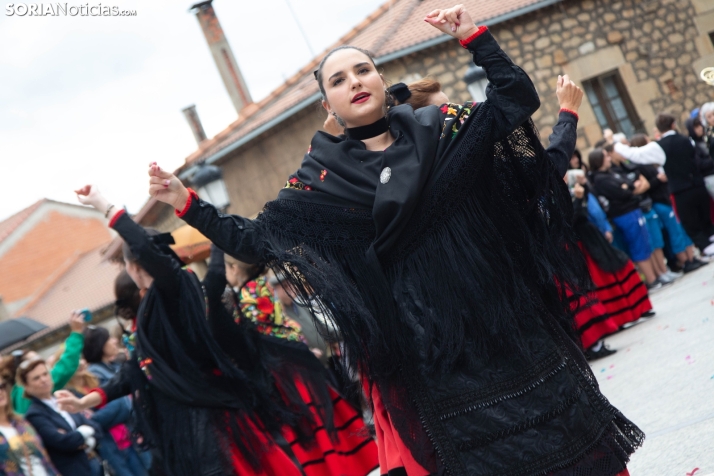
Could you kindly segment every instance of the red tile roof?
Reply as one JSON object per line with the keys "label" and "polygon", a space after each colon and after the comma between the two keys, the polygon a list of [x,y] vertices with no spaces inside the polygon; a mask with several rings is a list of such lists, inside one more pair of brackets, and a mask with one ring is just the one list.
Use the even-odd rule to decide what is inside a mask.
{"label": "red tile roof", "polygon": [[0,242],[12,234],[13,231],[18,227],[44,203],[49,200],[45,199],[41,199],[28,207],[0,222]]}
{"label": "red tile roof", "polygon": [[72,310],[87,308],[97,310],[114,302],[114,280],[122,268],[117,264],[102,260],[101,247],[95,249],[78,256],[73,265],[21,311],[17,314],[36,320],[50,327],[42,333],[48,332],[67,323]]}
{"label": "red tile roof", "polygon": [[112,236],[102,215],[87,208],[48,200],[43,200],[8,219],[4,235],[6,240],[27,220],[33,220],[32,225],[13,243],[5,242],[6,248],[0,258],[0,267],[3,271],[0,275],[0,293],[7,305],[26,299],[31,299],[44,289],[59,276],[66,271],[79,254],[84,253],[110,241]]}
{"label": "red tile roof", "polygon": [[[441,32],[421,20],[435,8],[443,7],[443,0],[389,0],[329,48],[326,52],[337,46],[348,44],[364,48],[372,52],[377,59],[443,36]],[[238,119],[210,140],[204,141],[198,150],[185,159],[187,164],[207,158],[239,140],[268,123],[277,116],[307,100],[318,92],[313,73],[324,53],[317,57],[260,102],[248,106]],[[487,24],[492,20],[525,8],[554,3],[560,0],[461,0],[476,23]]]}

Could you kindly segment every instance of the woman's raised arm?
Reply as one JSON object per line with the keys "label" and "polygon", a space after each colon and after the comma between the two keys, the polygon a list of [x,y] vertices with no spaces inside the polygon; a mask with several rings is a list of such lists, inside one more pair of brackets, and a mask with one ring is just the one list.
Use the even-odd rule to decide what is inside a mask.
{"label": "woman's raised arm", "polygon": [[496,141],[505,138],[531,116],[540,107],[540,100],[531,80],[523,70],[514,64],[501,48],[485,26],[477,27],[463,5],[458,5],[452,8],[443,10],[434,10],[424,20],[443,32],[452,36],[460,41],[461,45],[473,54],[474,63],[484,69],[489,82],[486,92],[487,99],[494,111]]}
{"label": "woman's raised arm", "polygon": [[236,215],[223,215],[214,206],[200,199],[194,191],[184,186],[178,178],[169,172],[163,170],[154,162],[149,166],[150,183],[149,194],[159,200],[172,206],[176,209],[177,215],[208,238],[221,249],[230,255],[244,262],[252,264],[263,260],[262,251],[259,247],[259,234],[253,221]]}
{"label": "woman's raised arm", "polygon": [[109,226],[116,231],[129,246],[141,267],[153,278],[157,288],[167,291],[169,296],[175,296],[172,292],[177,290],[179,286],[179,274],[182,268],[176,260],[161,251],[142,227],[136,223],[125,213],[124,209],[115,207],[101,194],[95,185],[88,185],[76,191],[80,203],[92,206],[99,211],[105,213],[105,217],[110,219]]}

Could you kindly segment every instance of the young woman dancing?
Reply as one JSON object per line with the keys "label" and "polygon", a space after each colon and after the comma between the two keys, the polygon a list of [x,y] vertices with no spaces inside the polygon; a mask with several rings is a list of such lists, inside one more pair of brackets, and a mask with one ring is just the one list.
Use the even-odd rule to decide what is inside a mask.
{"label": "young woman dancing", "polygon": [[154,163],[150,167],[150,194],[176,208],[178,215],[236,258],[249,263],[265,263],[284,276],[291,292],[304,302],[319,302],[321,314],[331,317],[344,338],[346,349],[365,379],[374,409],[382,473],[417,475],[615,475],[626,472],[628,457],[643,441],[643,433],[607,401],[575,341],[572,311],[560,298],[566,289],[587,290],[588,274],[571,228],[572,206],[566,185],[546,156],[529,116],[539,107],[539,98],[527,74],[511,62],[485,27],[476,27],[463,6],[431,12],[424,20],[461,41],[488,75],[487,101],[479,104],[431,106],[414,111],[408,104],[386,109],[385,83],[368,53],[353,47],[339,47],[324,58],[315,74],[326,110],[347,124],[344,138],[317,132],[299,170],[255,220],[222,214]]}
{"label": "young woman dancing", "polygon": [[[272,435],[280,433],[282,422],[291,421],[293,414],[273,398],[268,371],[253,362],[240,361],[226,354],[214,338],[207,317],[206,301],[199,281],[193,273],[182,268],[183,264],[170,247],[170,235],[161,235],[137,225],[122,209],[118,210],[101,195],[95,186],[86,186],[76,192],[81,203],[93,206],[111,218],[110,225],[124,240],[123,253],[127,272],[139,288],[146,290],[138,310],[132,356],[109,382],[80,399],[66,391],[57,392],[58,403],[70,412],[76,412],[131,394],[136,415],[136,429],[146,446],[155,451],[151,473],[161,475],[284,475],[297,476],[301,474],[289,458],[273,441]],[[239,347],[248,347],[253,339],[239,325],[223,328],[224,336]]]}
{"label": "young woman dancing", "polygon": [[[285,316],[262,275],[264,266],[247,265],[225,255],[213,245],[208,272],[203,282],[209,305],[209,319],[216,338],[229,355],[236,359],[253,358],[256,362],[252,365],[264,365],[271,374],[276,396],[299,417],[293,424],[283,425],[282,434],[286,453],[292,455],[306,476],[365,476],[378,468],[377,448],[362,419],[362,415],[328,385],[324,367],[303,341],[299,325]],[[238,345],[225,337],[232,335],[231,328],[237,325],[250,328],[254,336],[253,349]],[[223,296],[228,283],[232,292],[227,296]]]}

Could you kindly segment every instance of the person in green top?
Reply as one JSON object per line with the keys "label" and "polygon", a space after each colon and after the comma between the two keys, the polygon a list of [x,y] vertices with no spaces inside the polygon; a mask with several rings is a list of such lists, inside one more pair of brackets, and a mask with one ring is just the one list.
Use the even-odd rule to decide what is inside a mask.
{"label": "person in green top", "polygon": [[[84,344],[84,337],[83,332],[86,325],[82,314],[78,311],[74,311],[69,320],[69,324],[71,332],[64,344],[64,351],[51,370],[50,373],[54,383],[53,392],[62,389],[70,380],[78,368]],[[11,392],[11,397],[13,408],[16,414],[24,416],[32,402],[24,396],[24,388],[16,382],[13,386]],[[14,377],[16,368],[22,361],[38,357],[37,353],[33,351],[29,351],[24,353],[19,361],[11,361],[7,364],[9,373]]]}

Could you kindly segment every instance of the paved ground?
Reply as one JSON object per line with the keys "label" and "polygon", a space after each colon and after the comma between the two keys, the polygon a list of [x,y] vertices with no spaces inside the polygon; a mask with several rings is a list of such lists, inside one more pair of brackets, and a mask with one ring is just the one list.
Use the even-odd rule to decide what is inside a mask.
{"label": "paved ground", "polygon": [[648,435],[644,445],[632,458],[629,469],[632,476],[685,476],[696,468],[695,476],[714,476],[714,262],[684,277],[651,297],[657,315],[650,321],[621,332],[606,339],[607,345],[619,351],[611,357],[592,362],[592,367],[598,378],[602,390],[612,403]]}

